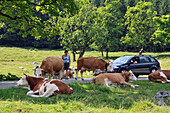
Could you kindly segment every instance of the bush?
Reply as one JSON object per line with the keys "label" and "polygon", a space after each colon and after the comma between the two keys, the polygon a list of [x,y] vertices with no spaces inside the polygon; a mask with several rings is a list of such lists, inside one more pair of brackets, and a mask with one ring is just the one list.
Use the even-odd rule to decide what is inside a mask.
{"label": "bush", "polygon": [[7,73],[9,74],[7,75],[0,74],[0,81],[6,81],[19,80],[20,78],[15,75],[12,75],[11,73]]}

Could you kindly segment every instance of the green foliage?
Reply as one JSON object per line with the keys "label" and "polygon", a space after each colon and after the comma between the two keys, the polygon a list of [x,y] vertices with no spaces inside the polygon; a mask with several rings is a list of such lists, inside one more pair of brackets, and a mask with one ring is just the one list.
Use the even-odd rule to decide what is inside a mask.
{"label": "green foliage", "polygon": [[19,80],[21,78],[16,76],[17,75],[13,75],[10,73],[7,74],[9,75],[0,74],[0,81],[6,81]]}
{"label": "green foliage", "polygon": [[161,17],[156,17],[155,16],[154,21],[156,21],[158,27],[154,34],[153,35],[151,40],[154,40],[154,44],[157,44],[158,43],[162,45],[162,46],[168,44],[169,43],[170,45],[170,15],[164,15]]}
{"label": "green foliage", "polygon": [[141,47],[148,48],[152,49],[152,46],[153,42],[150,42],[150,39],[156,28],[153,22],[153,18],[156,14],[156,12],[153,12],[151,8],[152,4],[153,3],[148,2],[144,2],[140,1],[140,3],[139,1],[135,7],[129,7],[125,15],[126,23],[125,21],[125,26],[127,26],[127,32],[126,36],[121,38],[122,43],[126,43],[127,45]]}
{"label": "green foliage", "polygon": [[97,32],[95,42],[96,47],[97,45],[98,50],[115,51],[117,51],[118,50],[119,42],[121,36],[124,28],[123,24],[124,20],[123,18],[123,14],[120,9],[122,6],[121,2],[117,1],[111,1],[113,2],[106,3],[105,6],[101,7],[100,6],[97,10],[98,14],[98,19],[97,17],[96,22],[95,24]]}
{"label": "green foliage", "polygon": [[[1,20],[0,21],[5,23],[11,27],[7,30],[13,32],[17,29],[19,29],[19,33],[17,33],[23,36],[21,37],[26,37],[27,35],[31,35],[35,37],[36,39],[40,39],[40,37],[44,37],[42,38],[48,37],[48,38],[57,34],[58,32],[57,28],[52,24],[54,23],[50,20],[59,16],[59,13],[62,9],[62,11],[67,13],[72,14],[76,13],[78,8],[77,7],[73,0],[66,0],[62,1],[52,0],[27,0],[11,1],[1,0],[0,3],[1,4],[0,11],[0,16]],[[48,15],[49,18],[46,18],[46,20],[39,17],[35,13],[36,11],[43,15]]]}
{"label": "green foliage", "polygon": [[62,46],[64,46],[64,48],[70,49],[73,51],[80,51],[80,55],[81,57],[84,53],[86,48],[88,48],[94,41],[94,39],[96,31],[94,26],[93,26],[95,22],[96,14],[96,8],[94,7],[90,4],[83,4],[85,5],[81,6],[79,13],[72,16],[70,15],[66,15],[62,14],[60,18],[58,20],[58,25],[60,30],[61,42]]}

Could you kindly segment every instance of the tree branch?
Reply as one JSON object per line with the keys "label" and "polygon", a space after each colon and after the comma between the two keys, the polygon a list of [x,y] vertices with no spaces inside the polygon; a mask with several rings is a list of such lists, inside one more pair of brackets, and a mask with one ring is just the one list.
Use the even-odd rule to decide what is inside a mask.
{"label": "tree branch", "polygon": [[13,17],[9,15],[5,14],[1,12],[0,11],[0,15],[10,18],[12,20],[20,19],[24,17],[16,17],[18,16]]}

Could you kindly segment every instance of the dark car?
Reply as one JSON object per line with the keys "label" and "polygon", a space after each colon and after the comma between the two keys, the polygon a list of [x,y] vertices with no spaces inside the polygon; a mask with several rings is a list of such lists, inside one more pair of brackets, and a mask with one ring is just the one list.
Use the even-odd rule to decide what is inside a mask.
{"label": "dark car", "polygon": [[144,55],[133,55],[131,56],[124,56],[120,57],[115,60],[114,60],[113,64],[114,72],[119,72],[123,73],[125,70],[129,71],[127,70],[132,70],[133,73],[138,77],[140,75],[147,75],[151,73],[156,71],[156,70],[160,69],[160,64],[156,58],[152,56]]}

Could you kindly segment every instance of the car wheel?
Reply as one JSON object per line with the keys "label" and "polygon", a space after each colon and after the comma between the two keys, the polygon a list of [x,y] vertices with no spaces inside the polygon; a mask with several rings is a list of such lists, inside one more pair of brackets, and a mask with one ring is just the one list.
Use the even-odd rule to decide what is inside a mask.
{"label": "car wheel", "polygon": [[152,70],[151,68],[151,73],[156,72],[158,70],[154,68]]}

